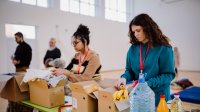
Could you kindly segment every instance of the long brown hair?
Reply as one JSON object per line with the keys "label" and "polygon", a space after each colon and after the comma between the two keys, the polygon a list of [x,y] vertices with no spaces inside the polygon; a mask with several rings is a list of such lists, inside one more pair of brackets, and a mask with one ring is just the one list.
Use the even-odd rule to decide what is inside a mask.
{"label": "long brown hair", "polygon": [[133,19],[130,23],[129,26],[129,32],[128,34],[130,38],[130,43],[133,44],[138,43],[138,42],[132,31],[132,25],[140,26],[142,27],[144,32],[146,36],[149,40],[150,47],[151,46],[152,46],[156,44],[160,45],[164,45],[170,47],[172,46],[169,44],[169,40],[168,37],[165,36],[162,32],[159,27],[156,23],[149,15],[145,14],[140,14],[138,15],[134,18]]}

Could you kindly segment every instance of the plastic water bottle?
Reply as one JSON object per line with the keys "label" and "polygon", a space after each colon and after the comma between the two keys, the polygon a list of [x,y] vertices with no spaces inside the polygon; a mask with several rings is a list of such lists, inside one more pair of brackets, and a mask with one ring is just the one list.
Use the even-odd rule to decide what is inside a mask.
{"label": "plastic water bottle", "polygon": [[171,112],[183,112],[183,109],[182,102],[179,97],[179,95],[180,94],[176,93],[174,94],[174,98],[171,103],[170,108],[171,108]]}
{"label": "plastic water bottle", "polygon": [[157,108],[157,112],[169,112],[169,110],[165,99],[165,95],[163,94],[161,95],[160,96],[160,100]]}
{"label": "plastic water bottle", "polygon": [[155,95],[153,91],[151,89],[147,84],[145,81],[143,73],[142,75],[141,73],[139,79],[138,83],[135,88],[131,91],[130,96],[130,112],[155,112]]}

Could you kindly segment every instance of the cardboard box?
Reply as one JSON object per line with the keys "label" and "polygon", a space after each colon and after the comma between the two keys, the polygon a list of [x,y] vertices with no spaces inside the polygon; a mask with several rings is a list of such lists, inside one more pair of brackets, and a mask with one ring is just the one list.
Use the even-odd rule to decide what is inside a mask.
{"label": "cardboard box", "polygon": [[[17,101],[27,100],[29,99],[28,84],[22,83],[22,79],[23,79],[25,73],[17,73],[11,77],[6,83],[1,92],[1,97],[10,101],[19,102]],[[9,77],[5,75],[4,77],[7,78],[5,77]],[[1,76],[3,76],[2,74]]]}
{"label": "cardboard box", "polygon": [[28,82],[29,86],[30,96],[30,101],[35,104],[49,108],[50,108],[60,105],[64,104],[64,85],[66,81],[67,80],[60,80],[56,87],[48,86],[48,84],[46,80],[45,80],[39,79],[41,80],[30,81]]}
{"label": "cardboard box", "polygon": [[97,81],[97,82],[100,86],[101,87],[105,89],[106,88],[114,87],[116,83],[118,80],[118,79],[105,78],[102,80]]}
{"label": "cardboard box", "polygon": [[95,94],[97,94],[97,90],[101,87],[94,81],[84,81],[82,82],[72,83],[71,82],[70,87],[72,91],[72,105],[73,103],[72,111],[75,112],[97,112],[98,110],[98,102],[96,97]]}
{"label": "cardboard box", "polygon": [[101,112],[129,112],[130,107],[129,100],[130,99],[125,99],[121,101],[113,101],[113,93],[117,90],[113,87],[109,88],[107,88],[99,91],[98,94],[98,107],[99,105],[98,111]]}

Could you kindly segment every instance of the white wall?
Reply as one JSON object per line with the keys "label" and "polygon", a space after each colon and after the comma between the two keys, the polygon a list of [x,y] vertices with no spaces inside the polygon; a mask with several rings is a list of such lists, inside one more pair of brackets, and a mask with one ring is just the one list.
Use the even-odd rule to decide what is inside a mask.
{"label": "white wall", "polygon": [[[200,49],[199,51],[200,45],[199,43],[200,39],[200,9],[200,0],[139,0],[135,0],[134,16],[140,13],[147,13],[157,22],[164,34],[166,34],[171,40],[172,45],[178,47],[180,51],[181,60],[181,64],[180,69],[184,70],[199,71],[200,71]],[[173,3],[166,3],[168,2],[166,1],[174,1]],[[165,1],[167,2],[161,2],[161,1]]]}
{"label": "white wall", "polygon": [[1,14],[0,27],[1,31],[0,32],[1,43],[0,45],[1,49],[0,62],[0,73],[9,72],[7,67],[1,65],[6,65],[12,61],[8,60],[4,60],[12,54],[6,56],[7,52],[6,43],[5,44],[6,39],[5,35],[4,26],[6,23],[17,24],[34,25],[38,27],[36,27],[37,33],[37,51],[38,59],[36,67],[39,68],[43,68],[43,58],[48,47],[48,42],[50,37],[57,37],[58,41],[57,44],[60,49],[61,47],[62,57],[68,64],[74,53],[73,47],[71,45],[71,35],[75,32],[77,28],[80,23],[87,25],[90,29],[91,33],[91,41],[90,48],[94,50],[99,53],[102,65],[102,70],[107,70],[120,69],[124,68],[125,64],[126,53],[129,46],[129,39],[127,35],[128,29],[128,24],[116,22],[108,21],[103,18],[99,17],[79,16],[81,15],[71,13],[63,12],[59,10],[59,1],[57,0],[54,1],[56,7],[48,8],[43,8],[26,5],[13,2],[9,2],[6,0],[0,0],[0,16]]}
{"label": "white wall", "polygon": [[[87,24],[91,31],[91,41],[90,48],[98,52],[100,56],[102,65],[103,66],[102,70],[108,70],[123,69],[125,64],[126,53],[130,44],[129,43],[129,39],[127,36],[128,28],[128,24],[110,21],[106,20],[102,17],[95,17],[83,16],[76,14],[71,13],[63,12],[59,10],[59,0],[54,0],[54,7],[50,8],[43,8],[11,2],[9,2],[6,0],[1,0],[0,3],[0,52],[1,50],[0,59],[0,73],[9,72],[7,65],[12,62],[6,59],[11,56],[7,52],[6,44],[5,29],[5,23],[16,24],[20,24],[33,25],[37,26],[37,40],[36,38],[37,46],[37,53],[38,59],[36,67],[39,68],[43,68],[42,60],[48,46],[49,38],[53,36],[58,38],[58,45],[61,49],[62,54],[62,58],[69,62],[74,53],[73,47],[70,44],[70,40],[71,36],[74,32],[80,23]],[[170,4],[166,4],[157,0],[135,0],[134,3],[134,15],[136,15],[143,12],[147,13],[158,23],[165,34],[171,38],[172,44],[178,46],[181,54],[181,69],[185,70],[189,70],[200,71],[200,57],[199,59],[200,49],[199,51],[200,45],[196,42],[200,42],[198,38],[200,34],[199,28],[200,24],[199,20],[200,20],[200,0],[185,0],[178,2]]]}

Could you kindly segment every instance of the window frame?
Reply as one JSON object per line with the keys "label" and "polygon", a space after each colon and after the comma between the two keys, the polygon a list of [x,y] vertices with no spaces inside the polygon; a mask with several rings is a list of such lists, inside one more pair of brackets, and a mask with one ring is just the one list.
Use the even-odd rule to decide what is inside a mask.
{"label": "window frame", "polygon": [[15,2],[27,5],[35,6],[39,7],[48,8],[50,7],[50,1],[52,0],[46,0],[47,3],[46,6],[39,5],[39,1],[38,3],[39,0],[35,0],[35,4],[32,4],[27,2],[27,3],[23,1],[25,0],[9,0],[7,1]]}
{"label": "window frame", "polygon": [[[36,26],[32,25],[19,24],[7,23],[3,26],[5,26],[5,34],[6,38],[15,38],[14,34],[18,32],[20,32],[24,35],[24,39],[27,39],[36,40]],[[29,27],[28,30],[29,32],[31,28],[33,31],[27,33],[27,31],[22,30],[26,28],[22,28],[23,27]],[[32,33],[34,35],[31,36],[27,36]],[[11,29],[9,29],[10,26]],[[20,28],[21,27],[21,30]],[[17,29],[19,30],[16,30]]]}

